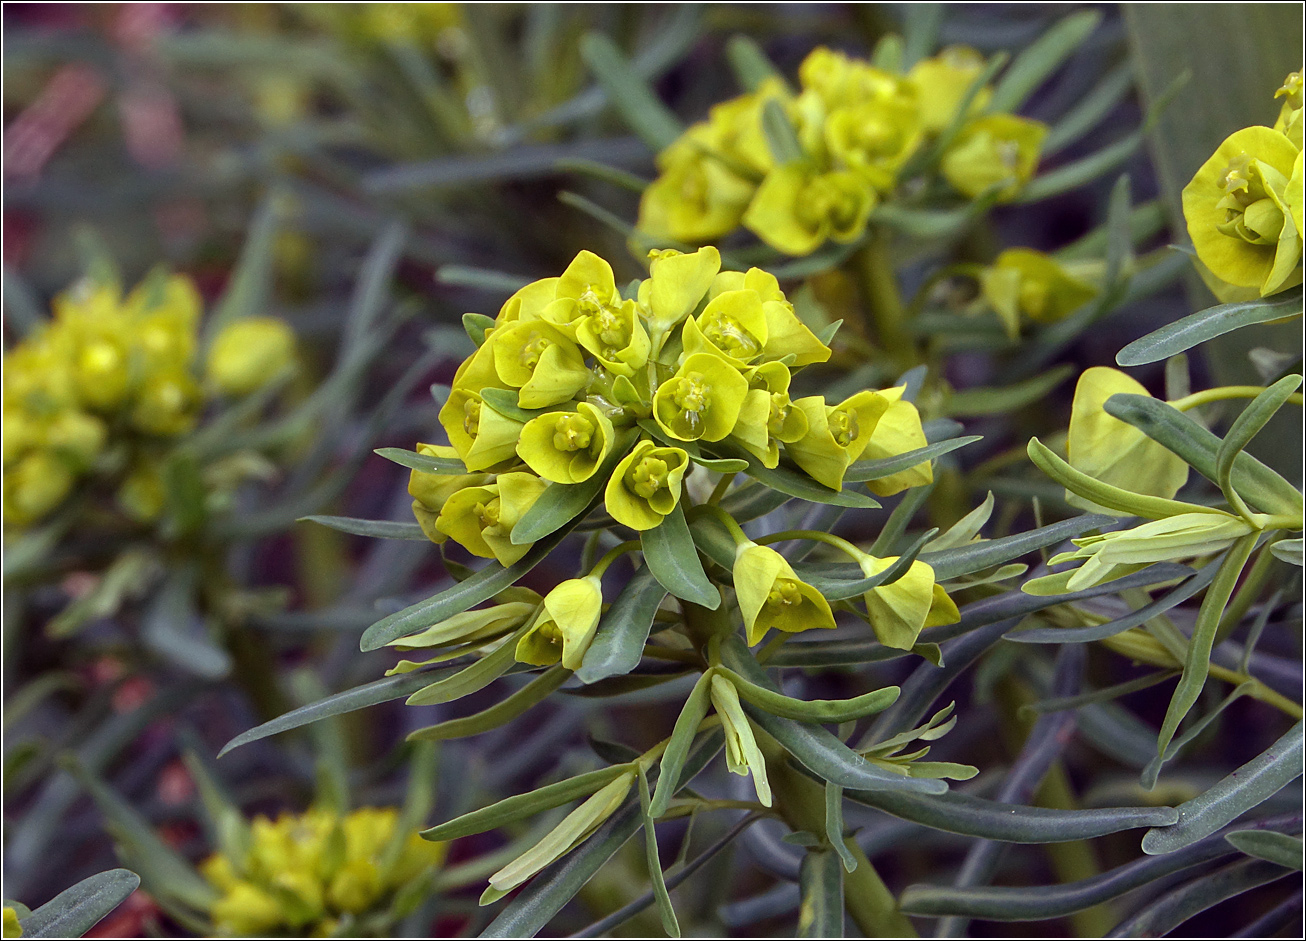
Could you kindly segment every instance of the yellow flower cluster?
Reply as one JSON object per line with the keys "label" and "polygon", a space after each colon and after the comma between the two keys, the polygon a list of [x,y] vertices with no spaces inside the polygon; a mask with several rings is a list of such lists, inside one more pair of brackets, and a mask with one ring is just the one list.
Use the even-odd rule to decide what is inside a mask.
{"label": "yellow flower cluster", "polygon": [[[457,370],[440,418],[452,445],[418,445],[420,453],[464,467],[466,472],[438,473],[413,470],[409,487],[415,516],[428,537],[439,544],[450,538],[472,554],[511,566],[532,546],[515,528],[550,488],[588,486],[615,522],[640,532],[656,528],[679,504],[685,478],[695,463],[745,454],[765,468],[777,468],[783,455],[810,478],[837,492],[854,460],[894,456],[926,445],[920,415],[899,388],[860,392],[834,405],[819,395],[790,398],[793,371],[828,359],[831,351],[798,317],[773,276],[755,267],[746,273],[721,271],[718,250],[709,246],[692,253],[652,252],[650,276],[621,295],[608,262],[582,251],[561,275],[524,286],[505,303],[478,350]],[[558,663],[576,670],[600,616],[601,588],[594,576],[558,585],[533,617],[522,612],[513,625],[533,624],[517,650],[517,659],[536,664]],[[772,575],[763,595],[749,619],[750,635],[759,636],[772,624],[792,631],[788,609],[805,608],[801,590],[787,591]],[[876,494],[889,495],[933,480],[929,461],[868,484]]]}
{"label": "yellow flower cluster", "polygon": [[1231,134],[1197,172],[1182,193],[1183,210],[1190,236],[1199,260],[1218,282],[1211,285],[1222,301],[1273,295],[1302,282],[1303,192],[1303,77],[1298,71],[1289,75],[1275,97],[1285,99],[1274,128],[1254,125]]}
{"label": "yellow flower cluster", "polygon": [[1012,248],[1001,252],[992,265],[981,271],[979,277],[981,293],[986,305],[997,314],[1008,335],[1014,339],[1019,336],[1022,318],[1039,323],[1052,323],[1065,318],[1097,295],[1096,276],[1102,266],[1100,262],[1092,261],[1063,264],[1050,255],[1029,248]]}
{"label": "yellow flower cluster", "polygon": [[444,861],[445,844],[422,840],[415,832],[399,832],[399,812],[392,808],[363,808],[342,816],[318,808],[301,815],[284,814],[274,821],[260,815],[251,822],[249,849],[242,860],[216,853],[201,864],[201,873],[221,893],[210,909],[217,936],[262,936],[287,933],[320,937],[349,932],[352,921],[391,903],[397,891]]}
{"label": "yellow flower cluster", "polygon": [[[828,240],[849,244],[860,237],[876,204],[893,196],[907,161],[951,127],[970,89],[985,69],[983,58],[972,49],[954,46],[898,75],[822,47],[811,52],[799,68],[800,91],[795,95],[780,78],[767,79],[753,92],[713,107],[707,120],[694,125],[657,157],[661,175],[644,191],[638,228],[652,237],[701,244],[731,232],[741,223],[774,249],[796,256],[810,254]],[[1041,123],[1008,114],[986,112],[990,91],[983,87],[971,100],[965,119],[940,156],[939,171],[953,190],[970,199],[989,192],[1002,200],[1012,199],[1035,172],[1046,127]],[[774,138],[787,132],[793,139],[786,148],[778,146]],[[789,127],[776,127],[776,108]]]}
{"label": "yellow flower cluster", "polygon": [[[159,274],[150,276],[124,298],[117,285],[84,281],[54,299],[52,320],[4,355],[3,418],[4,513],[7,527],[23,528],[41,519],[61,503],[111,444],[127,443],[133,464],[119,492],[119,502],[134,519],[151,519],[163,504],[157,464],[146,459],[152,445],[182,436],[196,425],[205,396],[196,367],[202,300],[189,278]],[[219,395],[240,395],[253,391],[290,363],[295,340],[287,324],[270,318],[251,318],[234,323],[216,337],[206,362],[208,389]]]}

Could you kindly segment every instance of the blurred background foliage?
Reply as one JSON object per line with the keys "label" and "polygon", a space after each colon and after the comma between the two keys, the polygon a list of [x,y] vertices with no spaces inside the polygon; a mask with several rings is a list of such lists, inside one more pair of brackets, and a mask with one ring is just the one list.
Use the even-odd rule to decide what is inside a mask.
{"label": "blurred background foliage", "polygon": [[[1302,60],[1299,8],[1290,4],[1191,5],[146,4],[4,5],[4,337],[7,351],[47,319],[53,298],[108,257],[130,285],[160,264],[194,279],[209,315],[282,317],[296,332],[300,367],[278,400],[247,416],[232,444],[274,445],[274,466],[184,539],[165,532],[107,543],[93,530],[47,538],[35,567],[9,569],[20,536],[7,530],[4,623],[5,896],[38,906],[80,879],[156,851],[155,884],[183,885],[183,901],[139,891],[96,929],[105,934],[214,930],[200,915],[205,882],[190,868],[219,848],[219,821],[302,812],[331,793],[338,809],[405,806],[413,752],[405,733],[451,716],[446,707],[380,706],[236,750],[206,771],[197,764],[238,734],[295,706],[378,678],[394,658],[357,650],[366,625],[450,583],[426,542],[361,539],[294,520],[322,511],[384,521],[410,520],[405,472],[369,452],[428,439],[438,409],[425,387],[446,382],[473,347],[460,322],[466,310],[491,315],[521,283],[558,273],[581,248],[613,260],[620,284],[644,271],[621,226],[639,215],[629,177],[652,179],[655,153],[634,133],[582,52],[586,34],[606,35],[674,116],[687,125],[741,91],[728,65],[732,37],[750,37],[787,77],[817,44],[868,57],[889,33],[936,27],[937,44],[1018,53],[1075,10],[1095,10],[1102,19],[1030,98],[1023,113],[1054,125],[1112,74],[1132,74],[1097,122],[1041,168],[1052,172],[1122,142],[1154,116],[1147,149],[1131,148],[1106,172],[1039,203],[997,207],[960,235],[960,258],[985,265],[1011,244],[1052,252],[1090,235],[1089,254],[1104,258],[1108,234],[1134,221],[1131,254],[1155,253],[1164,274],[1048,347],[1035,384],[1018,387],[1001,354],[943,333],[944,379],[960,405],[951,414],[986,441],[942,463],[929,520],[946,527],[993,491],[999,536],[1069,512],[1060,490],[1023,461],[1025,440],[1066,426],[1073,376],[1146,333],[1212,302],[1163,248],[1186,241],[1177,192],[1230,130],[1274,119],[1273,90]],[[1167,699],[1143,690],[1091,711],[1036,800],[1078,795],[1084,806],[1180,802],[1260,752],[1282,733],[1249,697],[1222,709],[1154,792],[1138,788]],[[427,796],[442,820],[575,767],[621,732],[645,748],[670,730],[676,702],[652,692],[610,708],[601,698],[557,697],[519,725],[443,746]],[[680,853],[708,857],[675,896],[687,932],[787,932],[798,906],[797,849],[760,826],[717,855],[725,824],[703,820],[684,830]],[[965,720],[939,747],[939,756],[995,769],[1018,755],[1031,723],[1021,708],[1048,691],[1053,660],[999,645],[955,689]],[[486,923],[471,888],[539,830],[459,841],[420,903],[371,930],[475,934]],[[891,858],[894,889],[956,871],[968,842],[865,810],[863,847]],[[1023,885],[1078,880],[1138,858],[1137,838],[1120,833],[1095,842],[1016,848],[1004,858],[1000,881]],[[1191,359],[1191,384],[1260,382],[1247,351],[1270,351],[1274,375],[1301,357],[1299,324],[1233,333]],[[559,924],[575,931],[643,894],[643,858],[631,843],[590,882]],[[1256,657],[1268,680],[1290,695],[1301,685],[1298,586],[1265,608],[1269,626]],[[1212,910],[1202,928],[1214,936],[1257,925],[1294,934],[1301,893],[1276,884]],[[1024,923],[971,922],[974,934],[1102,934],[1121,914],[1094,906],[1074,915]],[[1293,480],[1300,476],[1299,438],[1267,429],[1251,448]],[[142,540],[161,555],[154,578],[108,574]],[[851,678],[835,670],[804,678],[810,695],[848,695]],[[1138,675],[1105,658],[1089,665],[1100,687]],[[1168,380],[1157,363],[1134,374],[1158,395]],[[646,909],[620,931],[657,932],[657,917]],[[73,632],[50,627],[88,596]],[[1299,792],[1288,788],[1271,809],[1299,813]],[[928,277],[924,263],[901,275],[910,291]],[[530,579],[542,587],[566,576],[542,566]],[[873,534],[889,513],[857,517]],[[213,409],[200,427],[231,429]],[[896,682],[904,671],[885,665],[876,679]]]}

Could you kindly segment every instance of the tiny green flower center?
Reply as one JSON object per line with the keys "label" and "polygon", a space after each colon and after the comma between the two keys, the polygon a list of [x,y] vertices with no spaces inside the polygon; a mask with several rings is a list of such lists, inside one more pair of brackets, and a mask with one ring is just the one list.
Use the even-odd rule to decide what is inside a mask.
{"label": "tiny green flower center", "polygon": [[577,412],[560,417],[555,424],[555,431],[553,439],[554,447],[561,451],[573,452],[588,449],[592,441],[594,429],[593,421]]}
{"label": "tiny green flower center", "polygon": [[481,401],[476,398],[469,398],[464,404],[463,409],[464,413],[463,424],[464,431],[471,437],[476,437],[479,431],[479,423],[482,405]]}
{"label": "tiny green flower center", "polygon": [[610,357],[630,345],[630,330],[626,322],[619,312],[607,306],[602,306],[588,316],[591,329],[605,349],[605,353]]}
{"label": "tiny green flower center", "polygon": [[482,531],[499,525],[501,504],[499,498],[495,497],[487,503],[477,502],[472,509],[473,514],[477,519],[479,527]]}
{"label": "tiny green flower center", "polygon": [[669,472],[668,464],[662,459],[647,455],[627,473],[627,483],[630,489],[639,496],[645,499],[651,499],[658,491],[666,488]]}
{"label": "tiny green flower center", "polygon": [[546,620],[538,624],[535,631],[538,638],[543,640],[555,647],[562,648],[564,640],[561,630],[555,621],[551,620]]}
{"label": "tiny green flower center", "polygon": [[767,426],[769,434],[773,437],[780,433],[789,416],[791,404],[787,393],[772,393],[770,399],[770,409]]}
{"label": "tiny green flower center", "polygon": [[762,346],[761,342],[754,336],[734,317],[725,313],[719,313],[703,326],[703,334],[721,350],[738,359],[750,359],[760,353]]}
{"label": "tiny green flower center", "polygon": [[538,364],[544,352],[552,345],[549,339],[536,333],[532,333],[530,339],[523,344],[519,355],[519,359],[522,365],[528,369],[533,370]]}
{"label": "tiny green flower center", "polygon": [[859,434],[859,425],[856,413],[845,409],[838,409],[829,414],[828,427],[836,443],[841,447],[849,447]]}
{"label": "tiny green flower center", "polygon": [[700,412],[704,410],[711,388],[701,373],[691,372],[682,378],[673,395],[673,399],[678,408],[682,410],[690,421],[694,421]]}
{"label": "tiny green flower center", "polygon": [[801,604],[802,597],[798,582],[792,579],[781,577],[776,580],[768,594],[767,607],[784,607]]}
{"label": "tiny green flower center", "polygon": [[847,228],[854,223],[857,210],[857,201],[854,194],[827,176],[815,178],[804,192],[796,209],[797,218],[806,228],[817,229],[827,220],[837,229]]}

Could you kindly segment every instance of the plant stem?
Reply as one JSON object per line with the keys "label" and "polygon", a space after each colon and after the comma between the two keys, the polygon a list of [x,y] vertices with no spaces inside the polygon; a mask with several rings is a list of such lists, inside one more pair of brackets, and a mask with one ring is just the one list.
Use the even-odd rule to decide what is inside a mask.
{"label": "plant stem", "polygon": [[[883,937],[915,938],[919,936],[910,920],[899,910],[897,900],[884,883],[860,847],[852,838],[845,838],[845,844],[858,864],[853,872],[845,874],[844,902],[846,911],[861,932],[868,938]],[[825,834],[825,791],[819,784],[790,766],[785,751],[772,739],[761,732],[757,740],[767,759],[767,775],[772,787],[775,809],[793,830],[809,832],[819,836]]]}
{"label": "plant stem", "polygon": [[889,239],[887,234],[878,228],[872,228],[865,245],[857,254],[861,292],[879,343],[895,362],[899,369],[906,371],[919,363],[919,356],[905,322],[905,312],[889,251]]}
{"label": "plant stem", "polygon": [[[1254,398],[1266,389],[1262,386],[1222,386],[1196,392],[1168,403],[1179,411],[1185,411],[1208,403],[1233,399],[1247,399]],[[1288,403],[1301,405],[1303,401],[1302,393],[1293,393],[1287,399]]]}

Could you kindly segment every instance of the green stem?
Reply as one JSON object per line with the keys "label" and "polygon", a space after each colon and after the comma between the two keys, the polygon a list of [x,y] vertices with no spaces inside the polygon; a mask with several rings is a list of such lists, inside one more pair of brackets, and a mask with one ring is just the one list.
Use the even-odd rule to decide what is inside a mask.
{"label": "green stem", "polygon": [[[914,938],[919,936],[910,920],[899,910],[897,901],[855,840],[845,837],[845,843],[857,864],[853,872],[845,874],[844,902],[846,911],[863,935],[868,938],[885,937]],[[822,786],[791,766],[782,747],[763,732],[758,734],[758,742],[767,759],[767,772],[774,798],[774,808],[794,831],[805,831],[819,836],[825,834],[825,792]]]}
{"label": "green stem", "polygon": [[[1179,411],[1184,411],[1213,402],[1234,399],[1245,399],[1254,398],[1266,390],[1263,386],[1222,386],[1196,392],[1167,403]],[[1288,403],[1300,405],[1304,402],[1302,393],[1293,393],[1287,399]]]}
{"label": "green stem", "polygon": [[824,543],[840,550],[855,560],[865,558],[867,554],[848,541],[832,534],[820,531],[806,530],[787,530],[760,537],[755,541],[759,545],[769,545],[773,543],[800,539]]}
{"label": "green stem", "polygon": [[884,231],[873,227],[865,245],[858,254],[861,293],[880,345],[895,361],[898,367],[904,371],[918,364],[919,356],[910,334],[906,328],[906,315],[889,252],[889,237]]}
{"label": "green stem", "polygon": [[620,544],[607,552],[595,565],[589,574],[600,579],[611,564],[623,555],[630,552],[639,550],[641,546],[640,541],[628,541]]}

